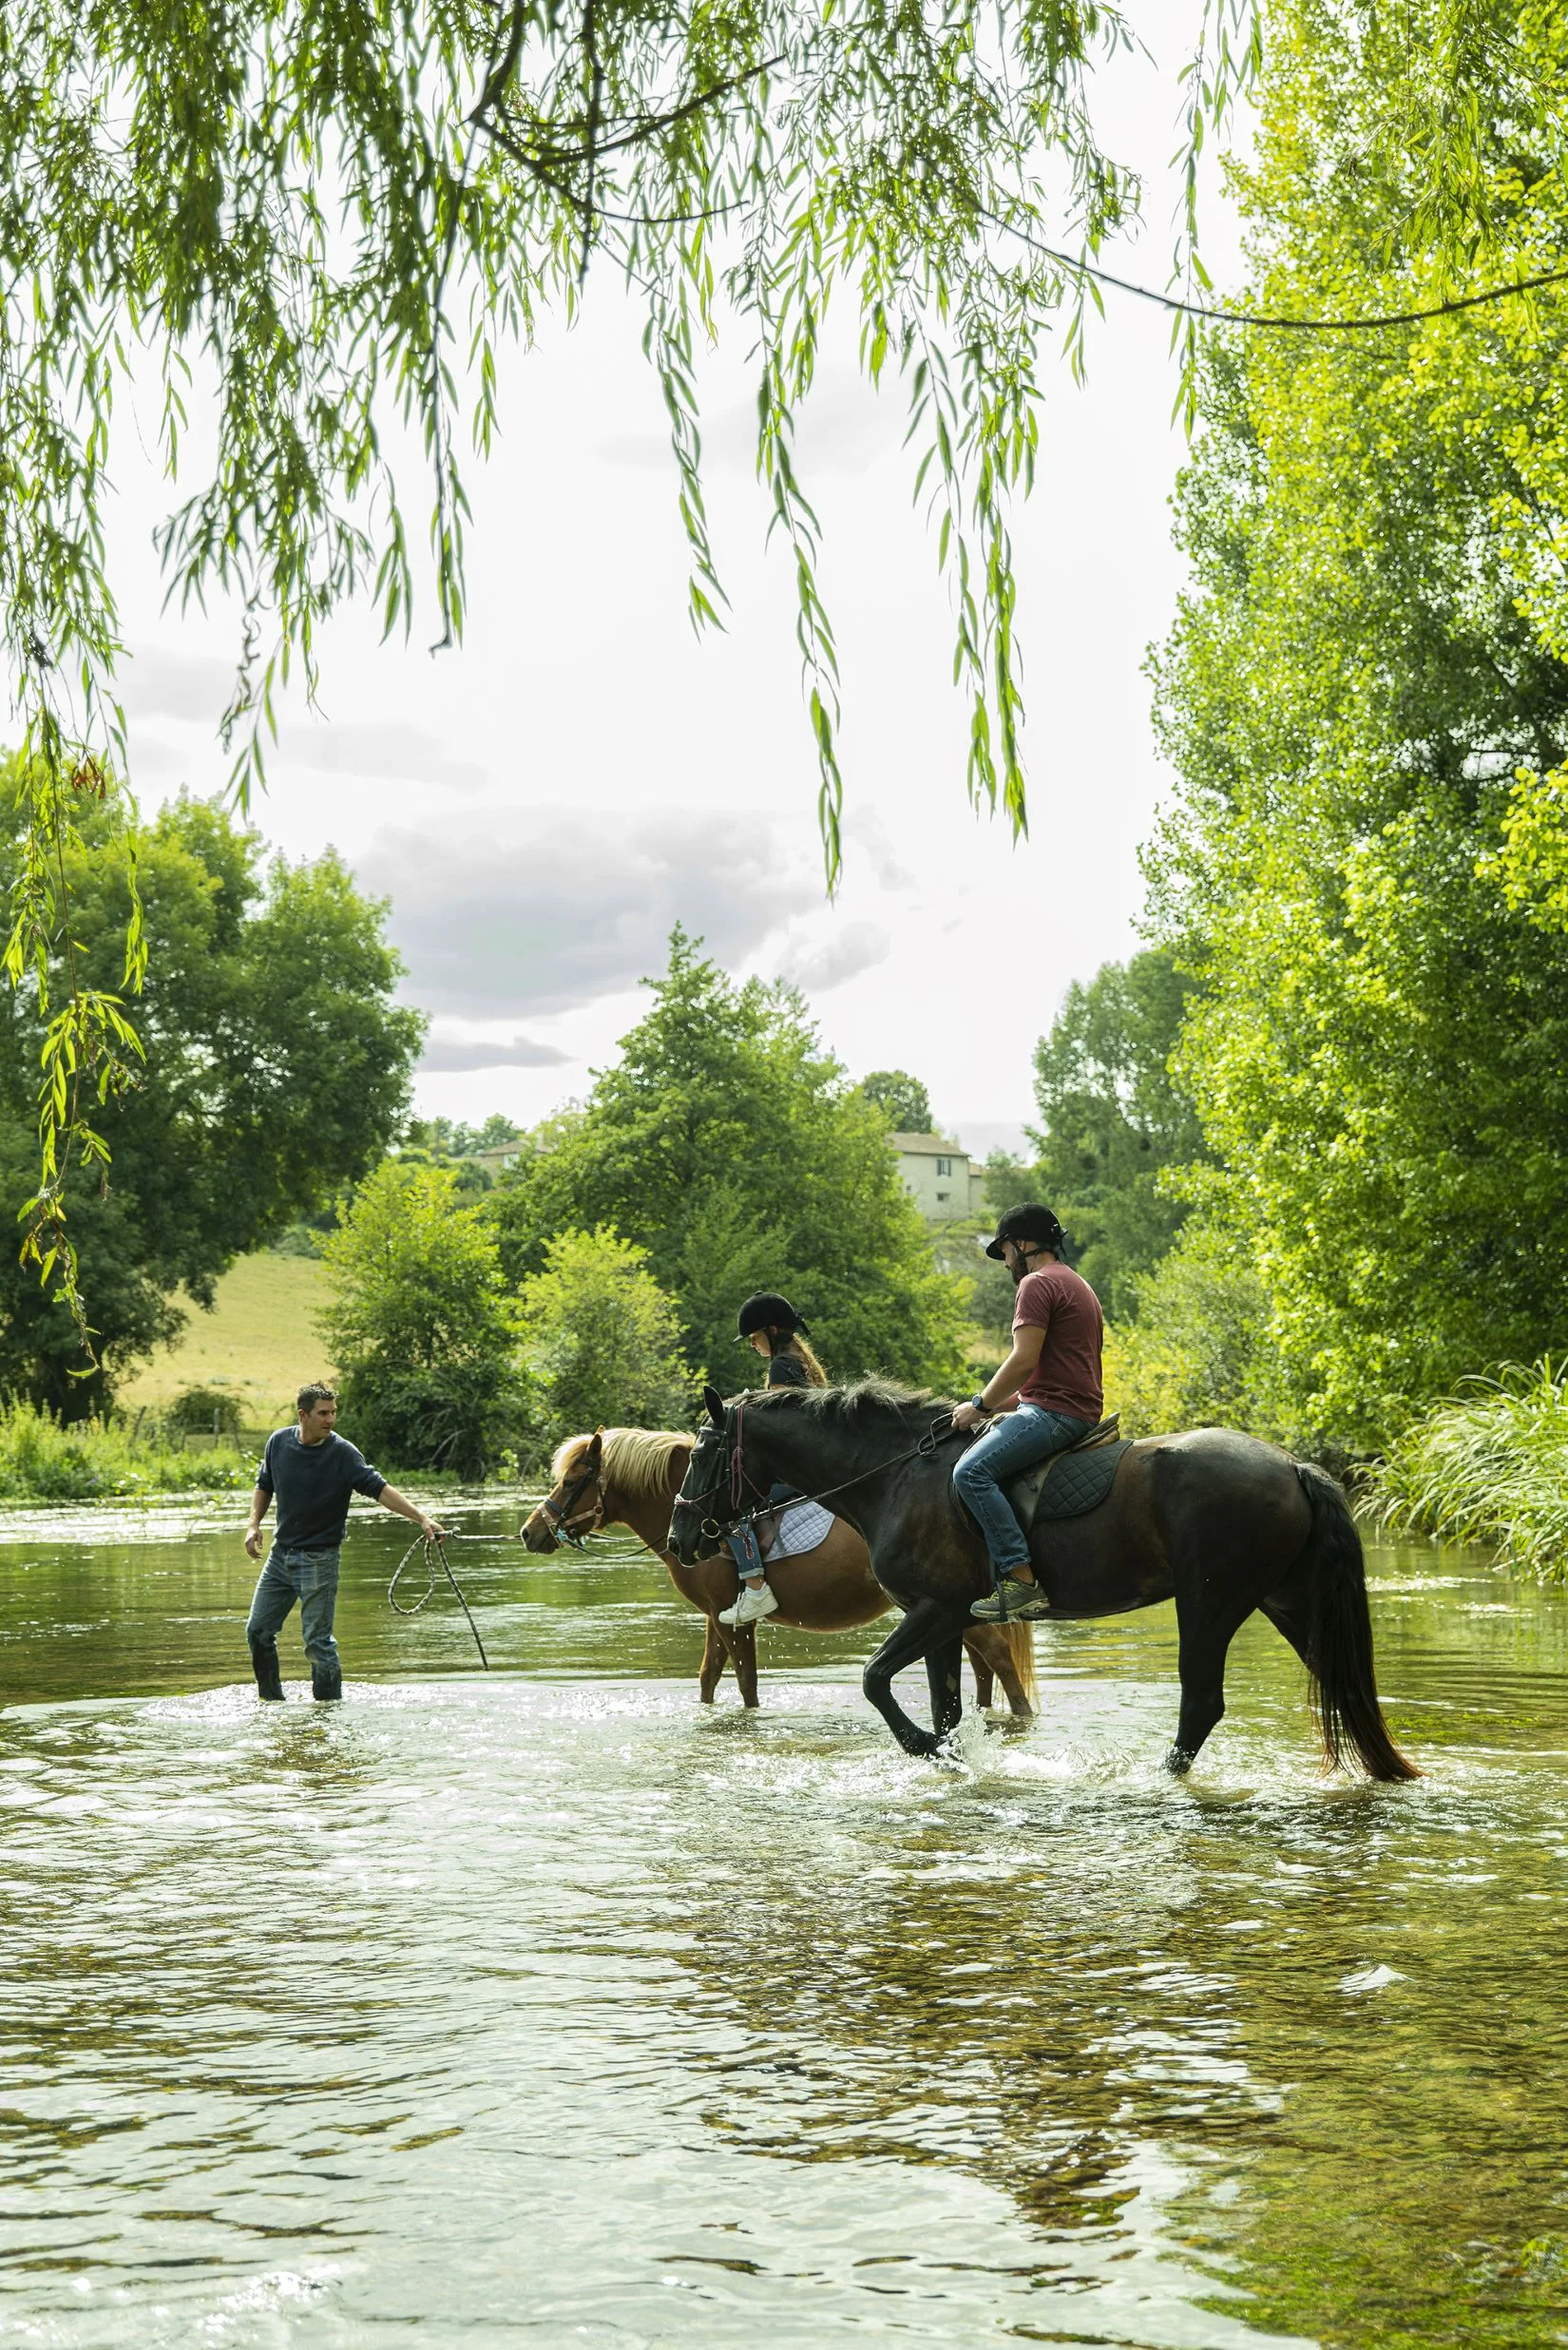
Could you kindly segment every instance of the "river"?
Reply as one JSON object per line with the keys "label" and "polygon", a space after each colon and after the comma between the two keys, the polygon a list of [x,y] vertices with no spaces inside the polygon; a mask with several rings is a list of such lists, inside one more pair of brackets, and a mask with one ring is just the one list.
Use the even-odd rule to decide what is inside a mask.
{"label": "river", "polygon": [[[401,1621],[383,1597],[405,1529],[355,1514],[339,1617],[349,1700],[313,1708],[293,1623],[282,1639],[290,1705],[261,1710],[243,1677],[241,1500],[196,1506],[0,1515],[1,2341],[46,2345],[665,2345],[794,2350],[873,2338],[901,2345],[1545,2344],[1568,2341],[1568,1595],[1504,1584],[1478,1557],[1411,1546],[1373,1556],[1380,1677],[1392,1720],[1427,1777],[1396,1790],[1319,1780],[1299,1666],[1261,1620],[1233,1649],[1228,1718],[1186,1784],[1159,1770],[1176,1705],[1172,1612],[1040,1631],[1042,1717],[1026,1734],[970,1721],[952,1767],[902,1757],[858,1694],[867,1637],[762,1634],[764,1710],[696,1703],[700,1628],[644,1553],[613,1538],[579,1561],[474,1539],[453,1550],[494,1668],[486,1675],[450,1592]],[[450,1519],[471,1537],[515,1529],[520,1508],[487,1501]]]}

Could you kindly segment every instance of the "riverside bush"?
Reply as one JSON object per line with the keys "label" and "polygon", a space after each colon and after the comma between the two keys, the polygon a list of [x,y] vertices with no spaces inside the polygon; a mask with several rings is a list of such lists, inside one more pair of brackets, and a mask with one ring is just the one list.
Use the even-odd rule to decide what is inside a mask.
{"label": "riverside bush", "polygon": [[53,1415],[24,1401],[0,1405],[0,1500],[76,1501],[164,1492],[248,1490],[254,1481],[255,1462],[249,1452],[208,1449],[191,1452],[168,1448],[156,1439],[137,1444],[125,1427],[95,1419],[63,1425]]}
{"label": "riverside bush", "polygon": [[1385,1524],[1427,1533],[1444,1539],[1492,1544],[1504,1570],[1547,1581],[1568,1581],[1568,1360],[1542,1358],[1531,1366],[1507,1366],[1493,1377],[1477,1379],[1409,1424],[1392,1444],[1372,1486]]}

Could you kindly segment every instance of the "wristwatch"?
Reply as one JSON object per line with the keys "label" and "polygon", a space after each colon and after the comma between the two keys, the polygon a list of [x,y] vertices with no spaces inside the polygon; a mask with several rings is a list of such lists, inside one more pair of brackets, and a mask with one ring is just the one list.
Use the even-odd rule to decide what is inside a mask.
{"label": "wristwatch", "polygon": [[984,1401],[984,1391],[979,1391],[970,1399],[972,1407],[977,1409],[986,1416],[991,1416],[990,1409]]}

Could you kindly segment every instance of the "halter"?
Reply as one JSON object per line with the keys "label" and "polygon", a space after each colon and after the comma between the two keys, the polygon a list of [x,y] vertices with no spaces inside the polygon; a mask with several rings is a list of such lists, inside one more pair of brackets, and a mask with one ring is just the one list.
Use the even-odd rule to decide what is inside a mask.
{"label": "halter", "polygon": [[[540,1506],[550,1520],[557,1540],[578,1550],[584,1547],[586,1538],[602,1530],[605,1521],[605,1508],[602,1460],[599,1465],[585,1468],[564,1488],[559,1503],[547,1496]],[[596,1504],[591,1522],[579,1529],[569,1522],[577,1501],[591,1484],[596,1488]]]}

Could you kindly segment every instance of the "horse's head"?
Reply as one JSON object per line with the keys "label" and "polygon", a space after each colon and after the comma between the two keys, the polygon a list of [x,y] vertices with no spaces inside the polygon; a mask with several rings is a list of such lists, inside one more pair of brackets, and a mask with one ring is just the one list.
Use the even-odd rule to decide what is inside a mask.
{"label": "horse's head", "polygon": [[724,1531],[737,1515],[731,1499],[732,1472],[732,1439],[725,1402],[711,1385],[704,1391],[705,1420],[699,1426],[686,1473],[674,1505],[668,1545],[681,1564],[689,1567],[719,1551]]}
{"label": "horse's head", "polygon": [[579,1547],[586,1535],[599,1531],[606,1521],[602,1462],[603,1430],[569,1439],[558,1451],[551,1468],[557,1481],[552,1490],[520,1528],[521,1540],[531,1553],[553,1553],[562,1541]]}

